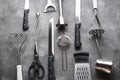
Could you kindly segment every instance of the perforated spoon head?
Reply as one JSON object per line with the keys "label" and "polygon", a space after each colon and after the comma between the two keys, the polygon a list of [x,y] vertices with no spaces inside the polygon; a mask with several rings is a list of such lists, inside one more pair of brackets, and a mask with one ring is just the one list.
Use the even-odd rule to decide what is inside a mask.
{"label": "perforated spoon head", "polygon": [[93,29],[89,31],[89,34],[95,36],[102,36],[102,35],[105,31],[102,29]]}

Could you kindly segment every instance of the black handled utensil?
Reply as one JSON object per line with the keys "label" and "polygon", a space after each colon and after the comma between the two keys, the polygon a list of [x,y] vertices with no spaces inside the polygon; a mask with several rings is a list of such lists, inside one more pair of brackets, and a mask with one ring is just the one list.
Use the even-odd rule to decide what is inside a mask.
{"label": "black handled utensil", "polygon": [[81,0],[76,0],[76,4],[75,17],[75,48],[76,50],[80,49],[82,45],[81,40],[80,32],[81,22]]}
{"label": "black handled utensil", "polygon": [[39,57],[37,45],[37,41],[35,41],[34,50],[34,57],[33,55],[34,59],[30,67],[29,66],[28,75],[30,79],[31,80],[35,80],[36,78],[41,79],[44,77],[45,73],[44,67],[42,65],[39,59]]}
{"label": "black handled utensil", "polygon": [[37,41],[38,43],[37,39],[38,41],[38,35],[37,37],[38,33],[37,35],[39,28],[40,30],[39,26],[40,28],[39,24],[39,20],[40,14],[39,12],[36,12],[36,24],[34,28],[33,27],[35,37],[34,42],[34,56],[33,54],[34,59],[31,65],[28,70],[28,75],[30,80],[35,80],[36,78],[40,79],[44,79],[43,78],[45,74],[45,70],[39,58],[38,44]]}
{"label": "black handled utensil", "polygon": [[48,80],[55,80],[54,66],[54,24],[53,19],[54,18],[50,19],[49,24],[49,46],[48,59]]}
{"label": "black handled utensil", "polygon": [[25,0],[24,12],[23,21],[23,31],[27,31],[29,29],[28,20],[29,8],[29,0]]}

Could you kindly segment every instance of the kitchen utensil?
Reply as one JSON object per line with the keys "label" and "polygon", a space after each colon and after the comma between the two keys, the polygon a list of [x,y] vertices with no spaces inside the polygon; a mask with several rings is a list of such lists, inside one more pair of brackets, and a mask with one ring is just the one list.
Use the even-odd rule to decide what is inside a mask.
{"label": "kitchen utensil", "polygon": [[81,20],[81,0],[76,0],[76,4],[75,9],[76,7],[75,12],[75,49],[78,50],[80,49],[82,45],[81,40],[80,34]]}
{"label": "kitchen utensil", "polygon": [[75,60],[74,71],[74,80],[93,80],[91,78],[91,74],[89,60],[89,53],[85,52],[81,52],[79,53],[75,53],[74,56]]}
{"label": "kitchen utensil", "polygon": [[37,42],[35,42],[34,49],[34,57],[33,55],[34,59],[30,67],[29,68],[28,73],[30,80],[35,80],[37,76],[38,79],[42,79],[44,77],[45,73],[44,67],[42,65],[39,59],[39,56],[37,46]]}
{"label": "kitchen utensil", "polygon": [[49,41],[48,39],[49,43],[48,49],[49,47],[48,52],[48,80],[55,80],[55,76],[54,67],[54,19],[52,19],[54,18],[50,19],[49,24]]}
{"label": "kitchen utensil", "polygon": [[59,47],[61,48],[62,52],[62,70],[65,71],[67,70],[67,51],[66,51],[69,47],[71,45],[71,41],[70,37],[64,34],[62,34],[58,37],[57,42]]}
{"label": "kitchen utensil", "polygon": [[28,75],[31,80],[35,80],[36,78],[41,79],[43,78],[45,74],[45,70],[41,63],[39,59],[39,53],[38,55],[39,51],[38,53],[37,41],[37,37],[38,33],[37,35],[37,30],[39,30],[39,19],[40,13],[38,12],[36,12],[36,26],[34,28],[35,39],[34,42],[35,43],[34,46],[34,57],[33,55],[34,59],[30,67],[29,66]]}
{"label": "kitchen utensil", "polygon": [[23,80],[22,71],[22,67],[20,58],[21,54],[21,50],[23,45],[25,42],[27,38],[27,35],[26,35],[22,33],[12,33],[9,35],[9,39],[12,44],[17,51],[17,55],[16,53],[17,59],[17,80]]}
{"label": "kitchen utensil", "polygon": [[92,25],[95,18],[98,24],[98,27],[96,27],[90,30],[89,32],[90,36],[91,34],[95,40],[95,41],[98,51],[100,58],[101,59],[96,60],[96,64],[95,69],[99,71],[103,71],[102,72],[110,74],[112,70],[112,68],[113,62],[110,60],[103,60],[102,57],[99,45],[98,39],[100,39],[105,31],[106,30],[102,29],[102,27],[97,14],[97,9],[98,11],[97,6],[97,0],[93,0],[93,5],[94,15],[92,23]]}

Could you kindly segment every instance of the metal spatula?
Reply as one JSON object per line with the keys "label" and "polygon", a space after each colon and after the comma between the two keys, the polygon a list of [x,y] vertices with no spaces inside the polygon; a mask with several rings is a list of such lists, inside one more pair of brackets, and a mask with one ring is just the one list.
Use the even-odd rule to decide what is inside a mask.
{"label": "metal spatula", "polygon": [[75,53],[74,56],[75,60],[74,71],[74,80],[91,80],[91,74],[90,70],[89,59],[88,60],[89,56],[89,53],[85,52],[80,52],[82,53]]}

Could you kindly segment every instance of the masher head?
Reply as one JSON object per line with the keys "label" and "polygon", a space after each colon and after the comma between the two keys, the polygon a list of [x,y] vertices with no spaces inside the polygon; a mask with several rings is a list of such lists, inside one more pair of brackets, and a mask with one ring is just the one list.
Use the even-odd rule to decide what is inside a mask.
{"label": "masher head", "polygon": [[113,62],[112,61],[108,61],[99,59],[100,60],[96,60],[96,64],[95,69],[99,71],[101,71],[105,73],[110,74],[112,70],[113,66]]}
{"label": "masher head", "polygon": [[106,30],[102,29],[98,28],[100,29],[93,29],[89,31],[89,34],[95,36],[102,36],[102,35],[105,31]]}

